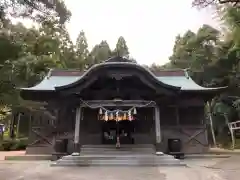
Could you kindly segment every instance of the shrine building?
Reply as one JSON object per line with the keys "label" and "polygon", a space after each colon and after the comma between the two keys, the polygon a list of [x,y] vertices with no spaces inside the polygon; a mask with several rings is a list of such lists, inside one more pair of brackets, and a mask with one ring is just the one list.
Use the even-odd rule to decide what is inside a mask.
{"label": "shrine building", "polygon": [[125,145],[137,145],[150,144],[154,146],[156,151],[167,152],[169,139],[180,139],[182,146],[182,150],[185,154],[190,153],[202,153],[207,151],[209,146],[207,134],[207,125],[204,113],[204,109],[206,102],[210,100],[216,95],[221,93],[226,87],[212,88],[203,87],[195,83],[185,70],[168,70],[152,71],[140,65],[125,58],[119,57],[114,57],[93,66],[86,71],[51,69],[46,77],[38,84],[33,87],[25,88],[21,88],[21,97],[25,100],[37,101],[45,104],[44,107],[48,115],[40,118],[32,117],[31,124],[30,142],[26,152],[30,154],[39,153],[52,154],[54,143],[60,139],[68,140],[66,154],[81,153],[81,148],[85,145],[112,145],[120,148]]}

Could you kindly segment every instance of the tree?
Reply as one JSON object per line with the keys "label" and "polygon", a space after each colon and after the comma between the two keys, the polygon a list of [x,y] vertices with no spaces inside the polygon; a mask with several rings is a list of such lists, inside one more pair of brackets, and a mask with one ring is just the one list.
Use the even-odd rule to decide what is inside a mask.
{"label": "tree", "polygon": [[147,67],[152,71],[158,71],[164,69],[162,66],[158,65],[155,63],[154,63],[149,66],[151,67]]}
{"label": "tree", "polygon": [[[75,68],[81,70],[83,70],[90,67],[96,63],[99,63],[111,57],[113,54],[107,42],[102,40],[99,45],[98,43],[89,53],[87,41],[84,31],[80,32],[75,46],[70,37],[62,18],[62,14],[56,6],[52,7],[48,4],[51,0],[36,0],[32,1],[8,0],[2,1],[0,0],[0,117],[5,116],[6,112],[4,111],[11,111],[13,108],[33,106],[22,101],[19,95],[19,92],[16,87],[28,87],[33,86],[42,80],[50,68]],[[26,28],[22,23],[14,24],[11,21],[12,17],[22,17],[31,18],[38,21],[38,28]],[[123,37],[120,37],[116,46],[119,51],[119,55],[126,56],[130,55],[125,41]],[[53,0],[53,3],[58,3],[63,1],[57,0]],[[13,14],[12,9],[19,7]]]}
{"label": "tree", "polygon": [[190,70],[203,72],[207,66],[215,62],[217,58],[216,51],[216,46],[220,32],[212,27],[208,25],[204,25],[196,32],[198,33],[193,33],[192,31],[188,31],[182,36],[177,36],[176,38],[172,56],[170,58],[172,64],[180,68],[190,68]]}
{"label": "tree", "polygon": [[89,55],[88,45],[86,36],[85,35],[84,31],[81,31],[78,36],[76,42],[76,55],[77,53],[79,63],[85,63],[85,62],[87,59]]}
{"label": "tree", "polygon": [[39,29],[32,28],[28,29],[21,24],[21,23],[14,25],[10,23],[4,25],[0,32],[0,62],[1,66],[0,77],[0,114],[2,109],[10,109],[21,104],[21,101],[16,87],[28,86],[32,86],[41,80],[49,69],[58,67],[62,68],[67,67],[66,59],[75,55],[74,49],[64,25],[60,25],[58,21],[44,21],[40,25]]}
{"label": "tree", "polygon": [[[65,63],[69,59],[74,59],[76,55],[73,44],[70,40],[68,32],[66,30],[64,23],[70,16],[70,12],[66,8],[62,0],[54,0],[53,2],[46,0],[23,1],[19,0],[0,0],[0,114],[1,118],[6,116],[6,110],[8,111],[19,106],[27,107],[21,100],[19,93],[16,87],[20,87],[33,86],[43,78],[49,70],[51,68],[61,67],[62,69],[72,63]],[[39,29],[31,28],[29,29],[25,27],[20,23],[15,25],[11,23],[11,18],[16,18],[14,17],[27,18],[39,21]]]}
{"label": "tree", "polygon": [[234,44],[234,48],[240,46],[240,8],[226,7],[219,11],[218,11],[221,18],[222,18],[225,25],[225,30],[226,28],[225,36],[226,34],[227,39],[224,40],[230,41],[232,40]]}
{"label": "tree", "polygon": [[15,101],[19,98],[15,97],[17,96],[17,92],[16,92],[14,83],[12,82],[13,78],[13,62],[18,56],[22,49],[22,44],[17,41],[18,40],[14,41],[11,40],[15,37],[9,30],[5,29],[5,24],[4,24],[2,29],[0,29],[0,114],[4,113],[5,110],[10,106],[15,103]]}
{"label": "tree", "polygon": [[118,39],[116,46],[116,47],[113,52],[113,54],[117,56],[126,57],[128,58],[129,56],[129,52],[128,47],[124,38],[125,37],[120,36]]}
{"label": "tree", "polygon": [[193,6],[202,7],[206,7],[212,5],[222,5],[229,4],[235,6],[239,6],[240,4],[240,0],[194,0],[192,3]]}
{"label": "tree", "polygon": [[229,86],[228,91],[215,98],[209,103],[210,105],[209,109],[211,109],[214,128],[220,133],[222,141],[226,136],[227,122],[239,120],[240,115],[239,107],[240,97],[239,89],[240,85],[240,43],[239,39],[240,29],[240,13],[239,8],[230,6],[224,6],[217,11],[222,20],[225,31],[221,33],[217,30],[208,25],[203,26],[195,33],[188,31],[182,36],[177,36],[170,61],[166,66],[182,68],[188,68],[191,72],[192,78],[200,84],[206,86]]}
{"label": "tree", "polygon": [[100,44],[95,45],[92,50],[89,54],[89,55],[86,62],[86,67],[88,68],[95,64],[100,63],[106,60],[111,57],[112,53],[110,48],[107,42],[107,41],[104,40],[100,42]]}
{"label": "tree", "polygon": [[46,20],[49,16],[53,17],[57,17],[61,20],[59,22],[62,24],[68,20],[70,19],[71,13],[66,7],[64,3],[64,1],[60,0],[0,0],[0,11],[1,13],[5,12],[4,13],[13,17],[17,17],[30,18],[35,20],[40,21]]}
{"label": "tree", "polygon": [[174,47],[173,48],[173,53],[171,57],[169,58],[172,64],[176,64],[179,68],[186,68],[191,67],[192,59],[192,57],[190,53],[192,41],[193,41],[196,35],[196,34],[191,31],[187,31],[183,36],[178,35],[176,38]]}

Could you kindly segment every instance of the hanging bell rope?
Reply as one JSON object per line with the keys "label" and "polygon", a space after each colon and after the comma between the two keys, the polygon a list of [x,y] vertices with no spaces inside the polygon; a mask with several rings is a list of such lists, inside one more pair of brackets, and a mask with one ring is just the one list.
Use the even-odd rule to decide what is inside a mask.
{"label": "hanging bell rope", "polygon": [[108,113],[109,112],[105,111],[105,119],[103,120],[108,121]]}
{"label": "hanging bell rope", "polygon": [[102,115],[103,113],[103,111],[101,107],[99,110],[99,114]]}
{"label": "hanging bell rope", "polygon": [[118,122],[119,118],[118,120],[119,116],[119,111],[116,111],[116,119]]}
{"label": "hanging bell rope", "polygon": [[133,110],[133,114],[136,115],[137,113],[137,111],[135,107]]}
{"label": "hanging bell rope", "polygon": [[123,120],[127,120],[127,114],[125,112],[123,115]]}
{"label": "hanging bell rope", "polygon": [[113,113],[110,113],[109,120],[113,120],[114,118],[114,117]]}
{"label": "hanging bell rope", "polygon": [[131,111],[129,111],[128,114],[128,120],[131,121],[132,119]]}

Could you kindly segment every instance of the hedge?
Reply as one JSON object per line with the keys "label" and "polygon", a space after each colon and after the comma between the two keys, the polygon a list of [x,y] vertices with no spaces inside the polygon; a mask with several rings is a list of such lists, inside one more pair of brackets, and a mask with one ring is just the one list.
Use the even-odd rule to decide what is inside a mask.
{"label": "hedge", "polygon": [[1,142],[0,143],[0,151],[4,151],[19,150],[25,150],[28,144],[28,138],[21,138],[19,139],[12,139],[4,140]]}

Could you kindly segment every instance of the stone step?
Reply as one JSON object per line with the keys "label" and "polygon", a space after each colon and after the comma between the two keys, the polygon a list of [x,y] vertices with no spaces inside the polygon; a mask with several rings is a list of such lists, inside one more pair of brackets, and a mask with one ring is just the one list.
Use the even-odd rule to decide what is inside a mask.
{"label": "stone step", "polygon": [[82,155],[82,154],[79,156],[70,156],[72,155],[65,156],[58,160],[51,165],[56,166],[181,166],[185,165],[183,162],[177,159],[170,155],[165,155],[165,154],[157,156],[158,155],[148,154],[137,154],[119,155],[121,154],[115,155],[110,155],[112,154],[104,155],[99,154],[91,155]]}
{"label": "stone step", "polygon": [[93,147],[86,146],[81,148],[81,154],[93,154],[91,155],[98,154],[104,154],[104,155],[108,154],[112,155],[116,155],[121,154],[119,155],[128,154],[155,154],[155,149],[151,147],[137,147],[133,146],[116,148],[115,146],[106,146],[108,147],[100,146],[101,147],[97,146]]}
{"label": "stone step", "polygon": [[80,152],[96,152],[94,153],[103,152],[107,152],[105,153],[112,152],[120,152],[118,153],[124,152],[122,153],[126,152],[130,152],[128,153],[135,152],[147,152],[152,153],[156,151],[153,149],[100,149],[88,148],[84,148],[80,150],[82,151]]}
{"label": "stone step", "polygon": [[135,159],[137,160],[129,159],[105,159],[101,159],[83,160],[65,160],[61,159],[51,165],[56,166],[182,166],[186,165],[182,162],[176,159],[167,160],[161,159]]}
{"label": "stone step", "polygon": [[105,166],[103,167],[110,166],[118,166],[122,167],[131,166],[137,167],[141,166],[148,167],[153,167],[158,166],[156,167],[163,166],[172,166],[176,167],[181,166],[186,166],[185,164],[179,163],[171,163],[167,162],[155,163],[150,162],[142,163],[128,163],[130,162],[124,163],[114,163],[105,162],[101,163],[93,163],[89,164],[83,163],[60,163],[62,164],[55,163],[51,164],[51,166],[60,167],[86,167],[92,166],[90,167],[99,166]]}
{"label": "stone step", "polygon": [[99,147],[101,148],[97,147],[81,147],[81,149],[96,149],[101,150],[102,149],[117,150],[132,150],[130,149],[135,150],[133,149],[139,150],[150,149],[154,149],[156,148],[148,147],[122,147],[118,148],[114,147]]}
{"label": "stone step", "polygon": [[82,154],[79,156],[71,156],[73,155],[64,156],[63,155],[62,160],[72,160],[76,161],[81,160],[110,160],[108,159],[115,160],[130,160],[128,159],[135,160],[139,159],[142,160],[154,159],[157,160],[172,160],[176,161],[177,159],[176,160],[173,156],[165,155],[160,156],[152,155],[144,155],[140,154],[132,155],[98,155],[82,155]]}
{"label": "stone step", "polygon": [[115,156],[120,155],[126,155],[130,154],[134,155],[143,154],[141,155],[148,154],[156,154],[153,152],[132,152],[128,151],[130,152],[97,152],[99,153],[95,152],[81,152],[81,155],[92,155],[96,154],[105,155],[111,155]]}
{"label": "stone step", "polygon": [[52,166],[181,166],[186,165],[181,161],[172,157],[174,156],[164,154],[162,155],[155,155],[155,147],[151,144],[139,144],[137,145],[123,145],[122,144],[120,148],[116,148],[115,145],[83,145],[81,149],[80,156],[65,156],[53,163]]}
{"label": "stone step", "polygon": [[86,164],[93,163],[101,163],[103,162],[108,163],[106,162],[113,163],[145,163],[160,163],[164,162],[173,163],[178,163],[181,161],[177,159],[159,159],[145,158],[127,159],[109,159],[103,158],[105,159],[99,159],[93,158],[91,159],[87,158],[85,159],[78,159],[70,160],[62,159],[58,160],[58,163],[66,162],[73,163],[71,162],[78,163],[88,163]]}
{"label": "stone step", "polygon": [[[152,144],[121,144],[121,148],[153,148],[156,147]],[[94,145],[88,144],[84,144],[86,145],[82,145],[82,148],[116,148],[115,145],[107,144]]]}
{"label": "stone step", "polygon": [[[114,156],[121,155],[127,155],[130,153],[98,153],[103,156],[106,155],[110,155]],[[89,155],[90,156],[95,154],[92,153],[81,153],[82,156],[86,156]],[[133,153],[131,154],[134,155],[145,155],[146,154],[146,155],[150,153]],[[151,154],[154,155],[154,153]]]}
{"label": "stone step", "polygon": [[154,149],[156,148],[148,147],[122,147],[118,148],[114,147],[81,147],[81,149],[95,149],[99,150],[103,149],[112,150],[132,150],[130,149],[135,150],[141,150],[150,149]]}
{"label": "stone step", "polygon": [[115,145],[83,145],[81,149],[81,153],[86,154],[94,154],[98,153],[109,154],[120,154],[137,153],[135,152],[144,153],[148,153],[152,154],[155,153],[155,149],[153,145],[145,144],[142,144],[138,145],[124,145],[119,148],[116,148]]}

